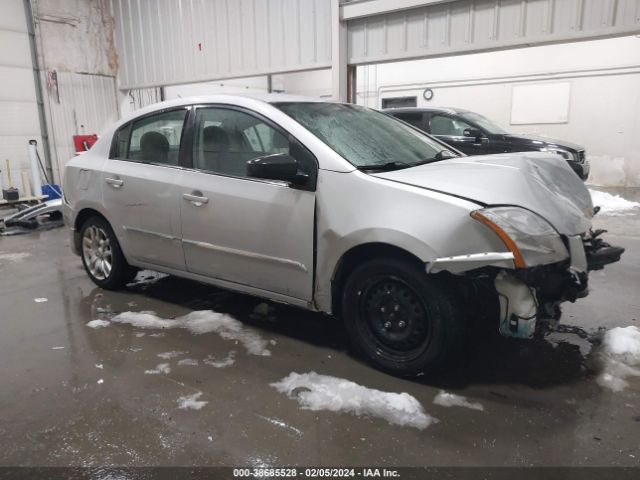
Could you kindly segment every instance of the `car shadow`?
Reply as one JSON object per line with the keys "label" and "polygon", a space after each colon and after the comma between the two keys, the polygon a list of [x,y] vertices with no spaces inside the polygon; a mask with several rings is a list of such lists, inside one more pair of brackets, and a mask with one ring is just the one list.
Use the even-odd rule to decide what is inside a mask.
{"label": "car shadow", "polygon": [[[476,384],[520,384],[536,388],[546,388],[578,381],[592,374],[587,367],[579,346],[568,342],[550,343],[543,339],[523,340],[510,339],[488,333],[484,335],[469,335],[462,349],[435,374],[421,375],[410,379],[415,382],[440,388],[459,389]],[[263,300],[252,296],[231,292],[193,281],[170,276],[147,282],[141,281],[127,286],[129,291],[194,310],[210,310],[231,315],[244,323],[267,333],[276,333],[314,345],[339,351],[350,352],[346,331],[342,322],[333,317]]]}

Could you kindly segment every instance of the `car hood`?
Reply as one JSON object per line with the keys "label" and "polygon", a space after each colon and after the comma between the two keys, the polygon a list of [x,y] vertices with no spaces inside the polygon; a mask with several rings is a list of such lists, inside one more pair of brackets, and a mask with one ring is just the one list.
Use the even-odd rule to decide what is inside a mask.
{"label": "car hood", "polygon": [[555,139],[547,137],[525,134],[505,134],[504,136],[507,140],[525,145],[533,146],[537,148],[541,148],[551,146],[555,146],[573,151],[580,151],[585,150],[583,146],[562,140]]}
{"label": "car hood", "polygon": [[589,191],[567,163],[556,156],[541,152],[528,152],[485,156],[463,157],[437,162],[406,169],[375,174],[376,177],[431,190],[469,200],[484,206],[509,205],[519,206],[530,210],[542,216],[554,226],[559,233],[567,235],[582,234],[590,228],[590,220],[593,215],[593,206]]}

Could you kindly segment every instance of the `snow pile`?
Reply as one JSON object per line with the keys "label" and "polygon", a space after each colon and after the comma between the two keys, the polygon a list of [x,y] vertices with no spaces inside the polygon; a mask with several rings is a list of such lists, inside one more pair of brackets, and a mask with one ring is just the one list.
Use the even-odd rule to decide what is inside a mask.
{"label": "snow pile", "polygon": [[[111,323],[129,324],[137,328],[148,329],[164,329],[183,328],[189,330],[192,334],[216,333],[224,339],[237,341],[243,345],[249,354],[264,356],[271,356],[267,340],[263,339],[259,334],[244,327],[242,323],[229,315],[208,310],[196,311],[174,319],[163,319],[151,311],[133,312],[123,312],[111,318]],[[101,324],[95,324],[96,320],[88,323],[98,326],[106,326]]]}
{"label": "snow pile", "polygon": [[110,322],[105,320],[97,319],[89,322],[85,325],[87,326],[94,329],[99,328],[106,327],[110,325]]}
{"label": "snow pile", "polygon": [[144,374],[169,374],[171,370],[168,363],[162,363],[157,365],[155,369],[147,370],[145,370]]}
{"label": "snow pile", "polygon": [[212,357],[208,357],[202,361],[204,364],[217,368],[224,368],[233,365],[235,362],[235,351],[231,351],[224,359],[220,360],[216,360]]}
{"label": "snow pile", "polygon": [[1,252],[0,250],[0,264],[4,261],[17,262],[19,262],[30,256],[30,253],[23,252],[21,253],[9,253]]}
{"label": "snow pile", "polygon": [[629,326],[627,327],[618,327],[607,331],[604,336],[600,356],[603,362],[604,366],[603,372],[599,375],[597,382],[602,386],[617,392],[621,391],[629,385],[625,378],[631,376],[640,376],[640,341],[640,329],[635,326]]}
{"label": "snow pile", "polygon": [[463,407],[473,409],[473,410],[484,411],[484,408],[482,404],[478,403],[469,402],[466,397],[446,392],[441,390],[436,396],[433,401],[434,404],[439,405],[445,407]]}
{"label": "snow pile", "polygon": [[205,406],[209,401],[202,401],[196,400],[202,395],[202,391],[191,395],[179,397],[177,401],[179,405],[178,408],[183,409],[188,409],[199,410]]}
{"label": "snow pile", "polygon": [[438,421],[426,413],[420,403],[412,396],[407,393],[398,393],[386,392],[367,388],[350,381],[330,376],[321,375],[314,372],[299,374],[294,372],[278,382],[270,384],[278,391],[299,402],[302,408],[315,411],[326,410],[337,412],[343,411],[357,415],[367,415],[384,419],[391,424],[414,427],[421,430]]}
{"label": "snow pile", "polygon": [[613,216],[633,213],[632,210],[640,208],[640,203],[627,200],[618,195],[614,195],[604,192],[590,189],[589,191],[592,197],[593,205],[601,207],[600,214]]}

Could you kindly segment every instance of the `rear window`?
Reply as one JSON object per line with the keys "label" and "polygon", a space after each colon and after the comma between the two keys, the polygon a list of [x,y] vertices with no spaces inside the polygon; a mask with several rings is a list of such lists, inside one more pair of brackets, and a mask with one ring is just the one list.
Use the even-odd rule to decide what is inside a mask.
{"label": "rear window", "polygon": [[129,123],[116,132],[114,138],[113,149],[111,158],[169,165],[179,165],[179,157],[180,145],[187,109],[180,109],[151,115]]}

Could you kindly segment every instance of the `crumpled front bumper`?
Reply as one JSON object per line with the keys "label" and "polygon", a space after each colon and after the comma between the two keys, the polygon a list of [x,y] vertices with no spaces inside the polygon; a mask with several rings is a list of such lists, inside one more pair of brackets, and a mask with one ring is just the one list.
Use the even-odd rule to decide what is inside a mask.
{"label": "crumpled front bumper", "polygon": [[503,271],[494,279],[494,285],[500,301],[500,333],[506,336],[521,338],[530,338],[543,327],[552,328],[558,323],[561,316],[560,304],[567,301],[573,302],[588,295],[588,271],[603,269],[605,265],[619,261],[625,248],[612,246],[599,238],[604,231],[591,231],[586,234],[567,237],[566,241],[570,256],[569,260],[559,263],[512,271]]}

